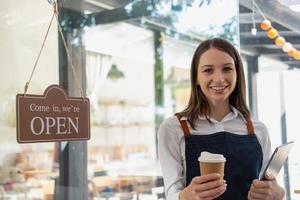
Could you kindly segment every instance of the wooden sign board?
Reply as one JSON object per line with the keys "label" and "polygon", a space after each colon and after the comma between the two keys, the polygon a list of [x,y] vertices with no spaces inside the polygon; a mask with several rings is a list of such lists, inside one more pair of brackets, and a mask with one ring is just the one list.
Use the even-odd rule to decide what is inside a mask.
{"label": "wooden sign board", "polygon": [[72,97],[68,97],[63,88],[58,85],[51,85],[45,90],[44,95],[20,94],[16,95],[16,105],[17,141],[20,143],[46,142],[59,141],[86,140],[90,139],[90,104],[88,98]]}

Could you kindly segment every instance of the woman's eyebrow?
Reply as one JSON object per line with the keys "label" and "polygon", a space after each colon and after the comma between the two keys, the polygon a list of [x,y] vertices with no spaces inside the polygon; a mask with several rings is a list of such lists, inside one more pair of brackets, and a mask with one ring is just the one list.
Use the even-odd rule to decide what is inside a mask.
{"label": "woman's eyebrow", "polygon": [[234,63],[230,62],[228,63],[224,63],[223,66],[228,65],[234,65]]}
{"label": "woman's eyebrow", "polygon": [[201,66],[200,67],[200,68],[211,67],[212,67],[214,66],[210,64],[206,64]]}

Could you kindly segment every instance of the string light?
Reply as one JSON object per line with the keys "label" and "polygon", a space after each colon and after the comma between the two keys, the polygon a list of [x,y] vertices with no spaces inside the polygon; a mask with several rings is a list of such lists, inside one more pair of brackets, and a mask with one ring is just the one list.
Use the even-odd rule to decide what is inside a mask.
{"label": "string light", "polygon": [[287,42],[282,46],[282,50],[285,52],[286,52],[290,51],[293,47],[291,43]]}
{"label": "string light", "polygon": [[281,37],[283,36],[278,36],[275,40],[275,44],[280,47],[285,43],[285,38]]}
{"label": "string light", "polygon": [[286,52],[288,53],[288,56],[293,57],[297,54],[296,53],[297,50],[293,47],[290,51]]}
{"label": "string light", "polygon": [[297,50],[294,57],[296,60],[300,60],[300,52],[298,51]]}
{"label": "string light", "polygon": [[275,39],[278,35],[278,31],[276,29],[272,28],[270,28],[267,32],[267,36],[271,39]]}
{"label": "string light", "polygon": [[[265,31],[269,39],[274,39],[274,42],[277,46],[282,48],[282,50],[288,54],[288,56],[292,57],[297,60],[300,60],[300,51],[295,48],[290,42],[287,42],[285,38],[281,36],[280,35],[277,30],[273,27],[270,21],[265,17],[263,13],[257,5],[255,1],[256,0],[252,0],[253,6],[255,6],[260,13],[264,19],[260,24],[260,28]],[[253,23],[254,21],[254,17],[252,17]],[[251,32],[252,34],[252,29]],[[253,9],[254,11],[254,8]],[[253,16],[253,13],[252,14]]]}
{"label": "string light", "polygon": [[252,0],[252,21],[253,25],[252,23],[253,26],[251,30],[251,34],[253,35],[256,35],[257,34],[257,30],[255,26],[255,9],[254,0]]}
{"label": "string light", "polygon": [[263,21],[262,21],[260,25],[261,29],[266,31],[267,30],[271,28],[271,22],[269,20],[265,20]]}

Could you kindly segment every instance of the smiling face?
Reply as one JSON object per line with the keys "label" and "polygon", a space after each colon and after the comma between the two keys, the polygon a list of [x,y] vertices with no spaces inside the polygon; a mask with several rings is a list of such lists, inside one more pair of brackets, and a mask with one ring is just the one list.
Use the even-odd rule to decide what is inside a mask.
{"label": "smiling face", "polygon": [[212,47],[203,53],[200,58],[198,66],[197,77],[197,83],[200,87],[203,93],[206,97],[209,103],[210,104],[215,106],[219,104],[229,104],[229,96],[233,91],[236,85],[237,78],[237,74],[234,60],[230,55],[224,52]]}

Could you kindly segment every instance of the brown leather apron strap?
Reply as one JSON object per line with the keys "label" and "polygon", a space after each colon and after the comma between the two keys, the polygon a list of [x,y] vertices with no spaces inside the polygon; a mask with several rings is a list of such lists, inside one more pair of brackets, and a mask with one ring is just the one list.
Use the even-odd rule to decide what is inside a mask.
{"label": "brown leather apron strap", "polygon": [[252,122],[250,118],[248,118],[246,119],[247,123],[247,127],[248,133],[249,135],[254,134],[254,130]]}
{"label": "brown leather apron strap", "polygon": [[181,120],[182,116],[180,116],[180,115],[176,113],[175,115],[179,121],[181,126],[184,133],[184,136],[185,138],[189,136],[190,134],[190,132],[187,124],[187,120]]}

